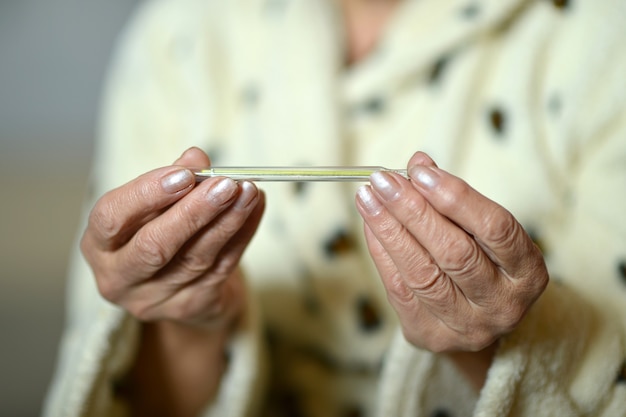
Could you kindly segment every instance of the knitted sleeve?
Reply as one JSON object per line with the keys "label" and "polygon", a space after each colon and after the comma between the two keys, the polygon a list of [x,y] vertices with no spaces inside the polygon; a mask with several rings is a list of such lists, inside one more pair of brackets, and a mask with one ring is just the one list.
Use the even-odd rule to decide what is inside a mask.
{"label": "knitted sleeve", "polygon": [[[111,66],[103,100],[100,130],[92,173],[90,195],[85,207],[84,219],[98,197],[144,172],[171,163],[189,146],[198,144],[198,134],[205,126],[194,125],[188,118],[210,124],[213,105],[211,95],[207,94],[213,75],[210,65],[194,65],[198,60],[207,61],[215,50],[210,43],[193,53],[193,40],[204,39],[208,33],[195,33],[216,26],[199,20],[218,14],[206,9],[221,2],[176,1],[159,1],[143,2],[122,35]],[[92,272],[76,246],[72,259],[68,291],[68,313],[55,376],[45,403],[44,415],[49,417],[96,416],[114,417],[127,415],[127,409],[117,393],[125,374],[131,365],[138,346],[139,323],[127,313],[103,300],[98,293]],[[207,406],[206,416],[247,416],[255,412],[254,399],[259,391],[261,355],[258,315],[251,294],[250,303],[229,344],[229,364],[215,402]],[[201,118],[189,112],[202,112]],[[201,76],[193,71],[205,71]]]}
{"label": "knitted sleeve", "polygon": [[[626,6],[622,1],[571,1],[572,22],[565,20],[555,35],[543,66],[545,84],[559,87],[564,97],[560,100],[561,122],[545,129],[547,136],[545,151],[554,175],[559,178],[563,204],[551,216],[550,224],[545,232],[546,258],[551,275],[551,284],[514,332],[503,338],[475,407],[474,417],[500,416],[515,417],[583,416],[612,417],[626,416],[626,51],[624,47]],[[380,415],[408,416],[420,415],[420,399],[425,391],[437,356],[413,348],[399,335],[390,352],[384,383],[395,386],[384,388]]]}

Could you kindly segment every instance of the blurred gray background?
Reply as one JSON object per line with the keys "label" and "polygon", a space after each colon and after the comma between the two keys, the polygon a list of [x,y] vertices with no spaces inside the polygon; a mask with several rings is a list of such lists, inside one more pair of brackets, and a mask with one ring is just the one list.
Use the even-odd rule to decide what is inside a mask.
{"label": "blurred gray background", "polygon": [[94,125],[103,78],[115,38],[137,2],[133,0],[84,1],[74,0],[0,0],[0,298],[0,417],[27,417],[40,415],[42,401],[51,377],[63,320],[66,264],[69,251],[77,231],[78,214],[85,189],[92,151]]}

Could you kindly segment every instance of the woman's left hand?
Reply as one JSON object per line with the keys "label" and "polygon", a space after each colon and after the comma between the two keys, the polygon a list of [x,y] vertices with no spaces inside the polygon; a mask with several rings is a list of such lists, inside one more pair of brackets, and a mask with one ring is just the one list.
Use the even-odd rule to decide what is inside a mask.
{"label": "woman's left hand", "polygon": [[393,307],[396,311],[406,339],[416,346],[435,352],[477,352],[485,350],[501,337],[514,329],[547,285],[548,275],[542,254],[510,212],[479,193],[462,180],[438,168],[427,155],[418,151],[409,162],[410,181],[394,173],[383,172],[372,174],[371,185],[361,187],[357,195],[357,207],[365,221],[365,233],[370,253],[376,265]]}

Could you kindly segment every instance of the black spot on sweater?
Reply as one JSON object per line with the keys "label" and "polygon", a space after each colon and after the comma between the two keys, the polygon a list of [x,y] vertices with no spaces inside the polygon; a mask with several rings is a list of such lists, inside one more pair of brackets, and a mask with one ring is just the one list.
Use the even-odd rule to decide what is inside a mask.
{"label": "black spot on sweater", "polygon": [[480,15],[482,11],[480,5],[476,2],[469,2],[461,8],[460,13],[461,17],[467,20],[473,20],[477,19]]}
{"label": "black spot on sweater", "polygon": [[570,7],[572,2],[569,0],[551,0],[554,7],[560,10],[564,10],[569,8]]}
{"label": "black spot on sweater", "polygon": [[380,328],[382,324],[382,319],[379,311],[370,298],[363,295],[362,297],[358,298],[356,303],[357,315],[359,322],[359,326],[363,332],[372,332]]}
{"label": "black spot on sweater", "polygon": [[450,61],[451,57],[448,55],[444,55],[440,57],[440,58],[436,60],[432,67],[428,76],[428,84],[435,86],[440,84],[446,71],[449,66]]}
{"label": "black spot on sweater", "polygon": [[487,117],[490,126],[492,130],[497,138],[502,138],[506,135],[509,122],[508,117],[506,111],[502,107],[498,106],[494,106],[488,110]]}
{"label": "black spot on sweater", "polygon": [[356,246],[354,238],[344,229],[338,229],[328,240],[324,242],[323,247],[324,252],[328,258],[332,258],[340,255],[345,254],[353,250]]}
{"label": "black spot on sweater", "polygon": [[624,285],[626,285],[626,260],[619,260],[617,264],[617,269],[618,275]]}

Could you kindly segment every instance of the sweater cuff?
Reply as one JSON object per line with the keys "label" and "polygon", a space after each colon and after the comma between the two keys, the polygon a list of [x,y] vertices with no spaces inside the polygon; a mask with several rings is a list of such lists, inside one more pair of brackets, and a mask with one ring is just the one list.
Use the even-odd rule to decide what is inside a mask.
{"label": "sweater cuff", "polygon": [[216,399],[207,408],[201,416],[206,417],[220,417],[224,416],[241,417],[249,417],[259,414],[265,390],[267,374],[267,354],[263,345],[261,315],[254,293],[248,287],[247,292],[248,304],[245,309],[244,317],[239,321],[239,327],[234,331],[228,346],[227,355],[229,359],[228,366],[222,380]]}
{"label": "sweater cuff", "polygon": [[[87,417],[121,417],[129,414],[126,405],[116,394],[117,388],[130,368],[138,348],[140,326],[138,321],[122,310],[102,300],[92,290],[89,294],[92,308],[80,310],[80,319],[66,330],[62,344],[60,361],[53,386],[46,400],[44,416]],[[228,345],[230,361],[224,375],[216,399],[205,409],[204,417],[222,416],[247,417],[257,410],[262,390],[262,352],[259,317],[254,300],[249,296],[249,304]]]}
{"label": "sweater cuff", "polygon": [[609,312],[596,307],[564,285],[550,284],[515,331],[501,340],[500,346],[488,374],[474,413],[474,417],[499,416],[552,416],[603,415],[602,411],[611,401],[616,377],[624,357],[624,346],[621,333],[614,316]]}
{"label": "sweater cuff", "polygon": [[[504,417],[603,416],[621,415],[626,406],[626,389],[618,381],[618,376],[626,354],[624,339],[619,323],[623,318],[606,306],[595,306],[564,285],[550,284],[514,332],[501,339],[499,346],[478,399],[473,400],[467,392],[448,393],[475,403],[473,417],[500,416]],[[379,395],[379,407],[376,415],[380,417],[394,416],[399,417],[421,415],[431,409],[428,398],[433,385],[445,385],[449,391],[451,385],[459,388],[465,385],[438,380],[447,373],[438,371],[446,363],[439,356],[414,347],[398,332],[385,361]]]}

